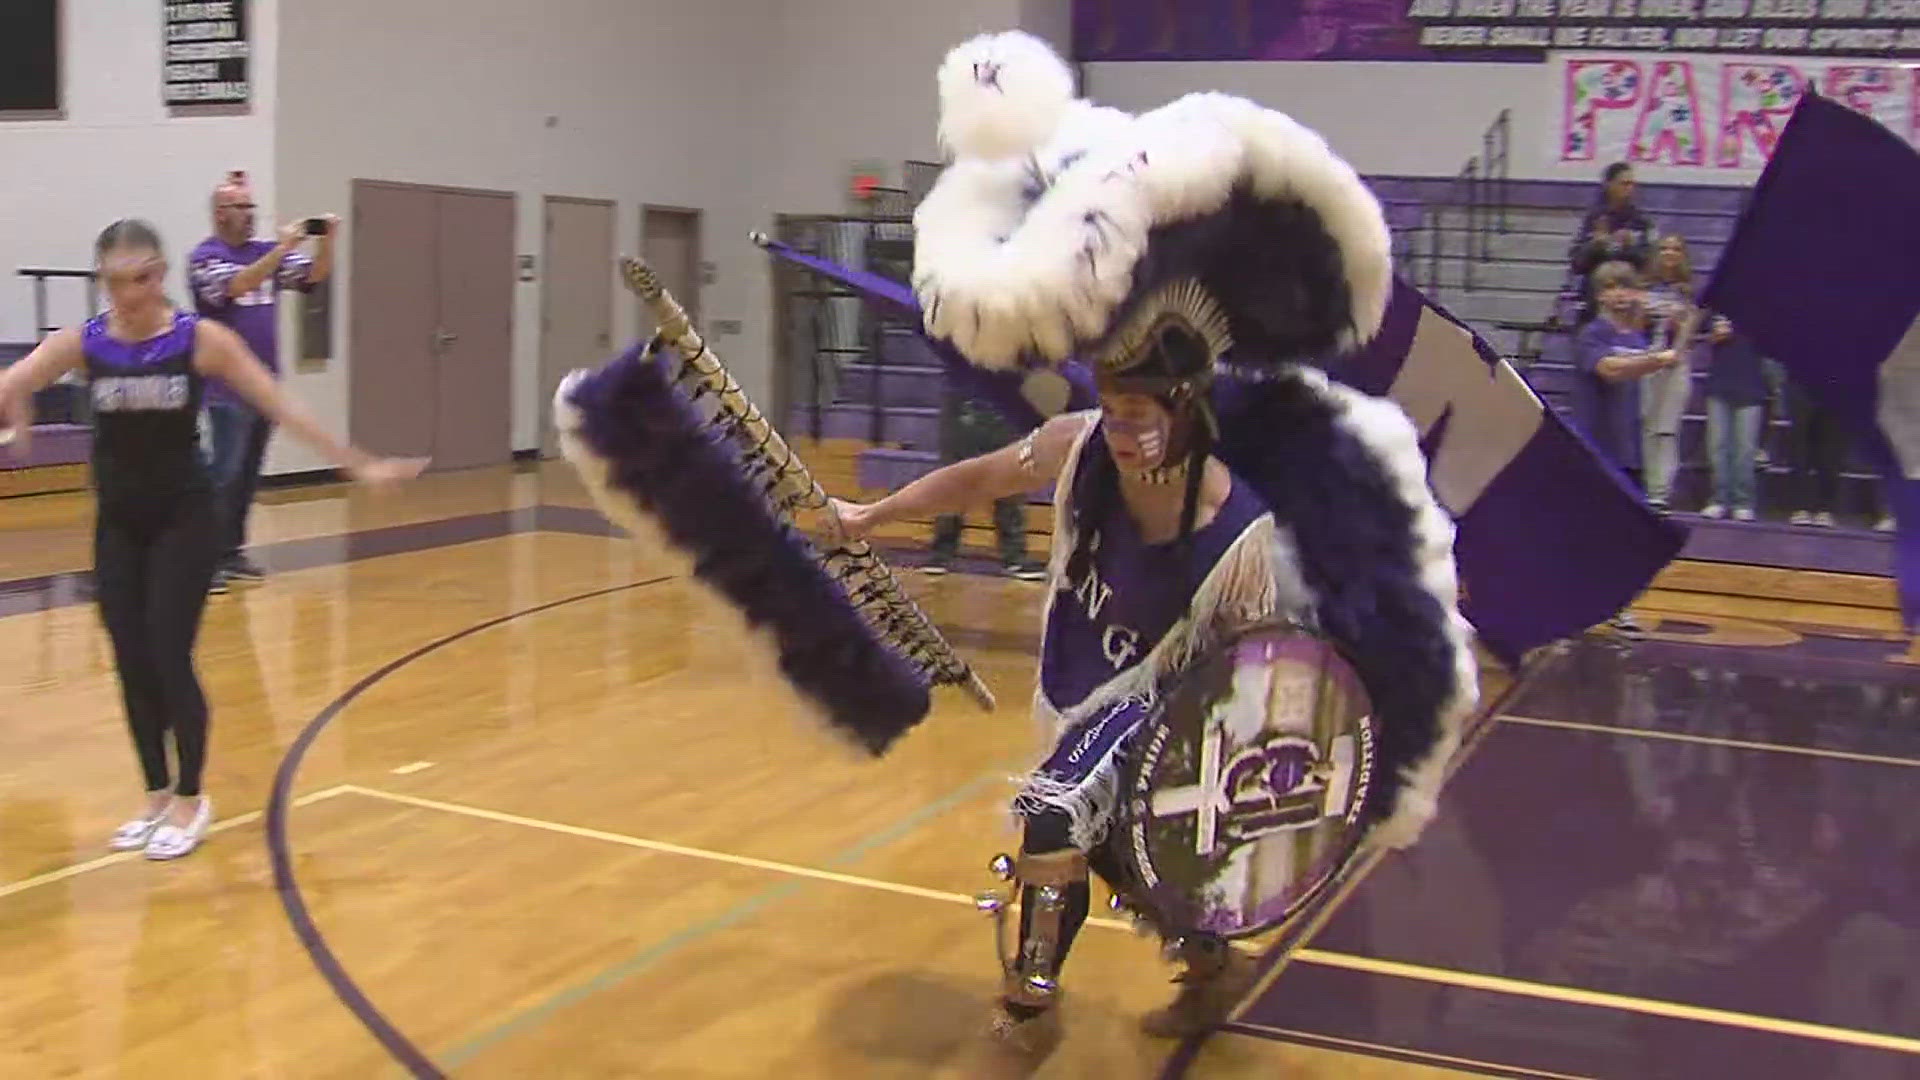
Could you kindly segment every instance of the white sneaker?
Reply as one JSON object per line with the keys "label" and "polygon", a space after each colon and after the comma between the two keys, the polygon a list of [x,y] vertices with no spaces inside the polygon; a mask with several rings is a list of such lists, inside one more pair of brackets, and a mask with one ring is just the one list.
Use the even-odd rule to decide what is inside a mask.
{"label": "white sneaker", "polygon": [[1874,527],[1875,531],[1884,532],[1893,532],[1896,528],[1896,523],[1894,517],[1882,515],[1876,522]]}
{"label": "white sneaker", "polygon": [[1811,513],[1801,510],[1792,513],[1789,520],[1792,525],[1801,526],[1811,525],[1813,522],[1813,517]]}
{"label": "white sneaker", "polygon": [[115,832],[109,842],[110,849],[116,851],[133,851],[146,847],[167,813],[167,808],[163,807],[149,816],[139,817],[125,822]]}
{"label": "white sneaker", "polygon": [[1723,505],[1716,503],[1711,503],[1706,506],[1700,511],[1701,516],[1712,519],[1719,519],[1726,516],[1726,509]]}
{"label": "white sneaker", "polygon": [[212,808],[211,799],[202,795],[198,810],[189,825],[182,827],[164,821],[153,833],[145,848],[146,859],[160,861],[176,859],[189,854],[197,848],[211,824]]}
{"label": "white sneaker", "polygon": [[1832,528],[1836,525],[1834,515],[1830,512],[1823,511],[1815,515],[1812,522],[1816,527],[1827,528]]}
{"label": "white sneaker", "polygon": [[1756,519],[1756,515],[1753,509],[1745,507],[1739,507],[1733,513],[1733,518],[1738,521],[1745,522],[1751,522]]}

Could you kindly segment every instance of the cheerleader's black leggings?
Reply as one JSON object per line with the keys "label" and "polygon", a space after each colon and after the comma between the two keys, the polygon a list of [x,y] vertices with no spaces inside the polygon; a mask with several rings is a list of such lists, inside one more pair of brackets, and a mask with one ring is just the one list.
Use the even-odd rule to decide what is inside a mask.
{"label": "cheerleader's black leggings", "polygon": [[[128,721],[148,792],[171,790],[181,796],[198,797],[207,744],[208,706],[194,667],[194,647],[218,554],[219,519],[211,490],[199,489],[182,494],[118,496],[101,500],[95,528],[95,587],[100,613],[111,642]],[[170,778],[165,745],[170,732],[178,761],[177,783]]]}

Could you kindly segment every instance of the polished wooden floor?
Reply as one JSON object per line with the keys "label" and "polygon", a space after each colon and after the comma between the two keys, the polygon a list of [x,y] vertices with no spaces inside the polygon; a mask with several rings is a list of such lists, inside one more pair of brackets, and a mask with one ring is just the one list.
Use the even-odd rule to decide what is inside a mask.
{"label": "polished wooden floor", "polygon": [[[576,596],[429,650],[389,670],[336,712],[300,765],[289,829],[293,868],[317,929],[375,1008],[450,1075],[482,1077],[955,1077],[994,987],[991,927],[968,907],[991,855],[1014,845],[1003,811],[1009,776],[1036,748],[1024,710],[1040,591],[1031,584],[972,576],[908,580],[1000,694],[1001,710],[986,716],[957,694],[941,694],[934,717],[881,763],[853,761],[797,717],[793,701],[728,610],[692,586],[670,554],[624,538],[528,527],[501,535],[289,570],[210,602],[198,658],[216,715],[207,789],[217,802],[220,832],[196,855],[170,866],[105,854],[104,841],[140,796],[104,638],[91,606],[69,603],[0,620],[0,1076],[357,1077],[398,1074],[390,1056],[334,995],[290,928],[274,886],[261,815],[277,768],[304,727],[373,672],[475,625]],[[265,494],[253,520],[256,546],[523,508],[587,504],[563,466],[431,476],[389,500],[323,487]],[[1168,993],[1170,972],[1147,942],[1105,924],[1084,934],[1071,965],[1067,1039],[1043,1076],[1155,1077],[1170,1047],[1135,1034],[1133,1019]],[[86,569],[90,507],[82,496],[56,495],[0,502],[0,580]],[[1242,1037],[1219,1037],[1205,1049],[1190,1076],[1344,1078],[1460,1075],[1443,1069]],[[1731,627],[1785,612],[1873,630],[1892,616],[1853,593],[1727,597],[1694,579],[1651,596],[1662,610],[1696,610]]]}

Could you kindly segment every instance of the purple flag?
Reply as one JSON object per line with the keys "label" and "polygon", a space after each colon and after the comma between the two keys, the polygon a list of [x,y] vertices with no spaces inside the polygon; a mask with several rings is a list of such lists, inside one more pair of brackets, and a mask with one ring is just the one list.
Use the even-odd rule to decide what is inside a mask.
{"label": "purple flag", "polygon": [[1332,373],[1357,390],[1394,399],[1416,424],[1429,459],[1429,481],[1440,503],[1456,521],[1455,557],[1465,596],[1463,611],[1486,645],[1510,663],[1534,647],[1581,632],[1623,610],[1683,548],[1688,534],[1682,525],[1653,511],[1620,473],[1540,399],[1488,342],[1404,280],[1398,280],[1380,331],[1371,342],[1333,367]]}
{"label": "purple flag", "polygon": [[1920,154],[1877,121],[1809,91],[1792,114],[1701,299],[1703,306],[1723,314],[1858,439],[1870,462],[1886,479],[1885,494],[1896,519],[1895,571],[1907,626],[1920,622]]}
{"label": "purple flag", "polygon": [[[1367,347],[1331,366],[1330,374],[1359,390],[1395,400],[1419,428],[1429,459],[1429,484],[1457,524],[1455,555],[1466,596],[1462,609],[1486,645],[1509,664],[1531,649],[1585,630],[1624,609],[1682,549],[1687,534],[1681,525],[1652,511],[1612,466],[1544,404],[1489,344],[1405,281],[1397,281],[1381,331]],[[1001,376],[975,368],[944,343],[933,343],[963,393],[976,394],[1001,406],[1017,431],[1037,426],[1043,414],[1019,394],[1017,376]],[[907,287],[769,242],[768,249],[918,317],[918,307]],[[1086,365],[1071,361],[1061,367],[1076,391],[1068,408],[1086,408],[1096,401]],[[1240,393],[1239,380],[1229,374],[1216,379],[1216,401]]]}

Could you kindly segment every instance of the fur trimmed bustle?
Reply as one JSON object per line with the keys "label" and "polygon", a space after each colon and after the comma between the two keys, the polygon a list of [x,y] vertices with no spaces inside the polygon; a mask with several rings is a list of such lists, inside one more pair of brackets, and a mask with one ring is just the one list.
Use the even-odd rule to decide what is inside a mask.
{"label": "fur trimmed bustle", "polygon": [[1413,843],[1430,820],[1466,719],[1479,701],[1478,668],[1470,643],[1472,631],[1458,610],[1457,578],[1452,556],[1453,526],[1425,483],[1425,464],[1413,425],[1395,404],[1331,382],[1322,372],[1301,365],[1264,379],[1247,379],[1220,405],[1222,438],[1215,452],[1229,468],[1256,488],[1279,521],[1290,527],[1323,632],[1340,645],[1368,691],[1378,727],[1379,779],[1368,800],[1372,842],[1395,848]]}
{"label": "fur trimmed bustle", "polygon": [[940,99],[939,141],[956,158],[1019,158],[1033,153],[1053,133],[1067,107],[1074,101],[1075,82],[1072,71],[1046,43],[1022,31],[980,35],[949,51],[936,76]]}
{"label": "fur trimmed bustle", "polygon": [[783,677],[832,729],[876,757],[925,717],[931,706],[926,676],[876,635],[815,556],[807,539],[773,514],[732,443],[701,416],[667,378],[665,358],[656,360],[635,347],[595,371],[569,374],[554,397],[554,414],[562,448],[606,516],[632,533],[656,524],[668,543],[692,559],[694,576],[743,616],[750,627],[770,633]]}

